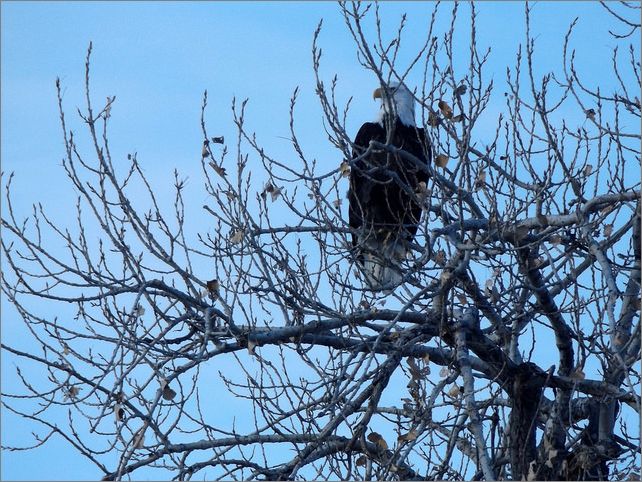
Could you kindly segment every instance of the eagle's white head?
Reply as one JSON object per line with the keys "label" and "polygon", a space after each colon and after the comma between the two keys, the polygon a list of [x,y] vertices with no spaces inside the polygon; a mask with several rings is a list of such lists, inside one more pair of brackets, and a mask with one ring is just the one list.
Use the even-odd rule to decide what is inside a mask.
{"label": "eagle's white head", "polygon": [[[377,122],[383,125],[384,116],[389,113],[390,106],[393,110],[392,114],[398,116],[401,122],[405,125],[415,127],[414,106],[414,98],[412,92],[407,88],[405,84],[397,82],[391,82],[388,86],[387,90],[382,87],[376,89],[373,94],[373,100],[378,98],[382,100],[382,106],[378,117]],[[392,94],[392,102],[387,99],[387,94]]]}

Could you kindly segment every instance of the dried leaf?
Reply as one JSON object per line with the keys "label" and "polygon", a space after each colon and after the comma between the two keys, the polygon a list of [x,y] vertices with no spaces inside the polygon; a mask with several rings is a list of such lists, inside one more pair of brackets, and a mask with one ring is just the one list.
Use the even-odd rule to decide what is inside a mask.
{"label": "dried leaf", "polygon": [[65,343],[63,343],[63,353],[64,355],[68,355],[70,352],[69,346]]}
{"label": "dried leaf", "polygon": [[407,360],[410,369],[410,373],[413,379],[417,379],[420,378],[420,371],[415,361],[411,356]]}
{"label": "dried leaf", "polygon": [[226,172],[225,168],[219,166],[215,163],[212,160],[209,164],[214,170],[214,171],[222,177],[224,177],[226,173]]}
{"label": "dried leaf", "polygon": [[379,433],[375,432],[371,432],[367,437],[367,439],[371,442],[375,444],[382,450],[386,450],[388,449],[388,445],[386,442]]}
{"label": "dried leaf", "polygon": [[79,394],[81,389],[78,386],[74,385],[70,385],[67,389],[65,394],[64,397],[65,400],[72,399],[76,399]]}
{"label": "dried leaf", "polygon": [[218,280],[217,279],[213,279],[206,282],[207,289],[209,293],[209,294],[215,297],[219,295],[220,284]]}
{"label": "dried leaf", "polygon": [[365,455],[360,455],[355,462],[355,465],[358,466],[365,466],[367,462],[367,459]]}
{"label": "dried leaf", "polygon": [[559,245],[560,244],[562,239],[560,235],[552,235],[550,239],[550,243],[555,246]]}
{"label": "dried leaf", "polygon": [[169,385],[166,379],[161,379],[162,394],[162,398],[168,401],[173,399],[176,395],[177,394]]}
{"label": "dried leaf", "polygon": [[140,317],[144,315],[145,313],[145,309],[142,305],[138,305],[136,311],[136,316]]}
{"label": "dried leaf", "polygon": [[435,165],[438,167],[444,168],[448,163],[449,159],[445,154],[438,154],[435,159]]}
{"label": "dried leaf", "polygon": [[478,174],[476,179],[475,182],[475,188],[478,188],[484,186],[486,182],[486,172],[485,170],[481,170]]}
{"label": "dried leaf", "polygon": [[605,226],[604,229],[603,233],[605,237],[610,237],[613,231],[613,224],[609,224]]}
{"label": "dried leaf", "polygon": [[143,448],[145,439],[145,433],[147,426],[147,421],[136,433],[133,440],[133,444],[134,448],[138,449]]}
{"label": "dried leaf", "polygon": [[342,204],[342,200],[340,199],[336,199],[338,200],[333,201],[333,206],[337,209],[339,209]]}
{"label": "dried leaf", "polygon": [[124,409],[123,409],[121,404],[120,403],[116,403],[114,407],[114,413],[115,417],[118,422],[122,421],[124,417]]}
{"label": "dried leaf", "polygon": [[429,353],[426,353],[422,356],[422,360],[427,366],[430,360],[430,356]]}
{"label": "dried leaf", "polygon": [[467,304],[467,300],[466,296],[460,293],[456,295],[460,303],[463,305]]}
{"label": "dried leaf", "polygon": [[406,434],[400,435],[398,438],[398,443],[409,442],[411,442],[417,439],[418,435],[416,431],[412,430]]}
{"label": "dried leaf", "polygon": [[444,117],[448,119],[452,118],[453,112],[452,113],[452,109],[448,104],[448,103],[443,100],[439,100],[438,106]]}
{"label": "dried leaf", "polygon": [[202,158],[204,158],[208,157],[209,154],[208,147],[209,142],[207,140],[205,141],[204,141],[202,149]]}
{"label": "dried leaf", "polygon": [[589,109],[585,110],[585,113],[586,117],[594,121],[596,113],[594,109],[590,108],[592,109]]}
{"label": "dried leaf", "polygon": [[230,242],[232,245],[239,244],[243,240],[244,234],[243,230],[241,229],[237,229],[235,230],[234,230],[231,237],[230,238]]}
{"label": "dried leaf", "polygon": [[591,174],[593,167],[592,165],[588,164],[587,164],[584,169],[583,172],[584,175],[587,176]]}
{"label": "dried leaf", "polygon": [[282,192],[282,188],[277,187],[269,194],[271,194],[271,198],[273,202],[276,201],[281,194]]}
{"label": "dried leaf", "polygon": [[440,371],[439,374],[440,377],[443,378],[447,377],[449,373],[449,370],[447,366],[443,366]]}
{"label": "dried leaf", "polygon": [[261,194],[262,198],[265,199],[268,193],[270,194],[272,202],[276,201],[282,192],[282,188],[275,186],[269,182],[268,182]]}
{"label": "dried leaf", "polygon": [[340,167],[339,169],[342,176],[343,177],[348,177],[350,174],[350,166],[348,162],[347,161],[343,161],[340,165]]}
{"label": "dried leaf", "polygon": [[460,395],[461,391],[460,387],[457,385],[455,384],[454,383],[450,389],[449,388],[448,395],[454,398],[458,397]]}
{"label": "dried leaf", "polygon": [[467,87],[466,85],[462,83],[455,89],[455,95],[459,96],[464,95],[467,91]]}
{"label": "dried leaf", "polygon": [[251,355],[255,355],[255,348],[257,345],[257,343],[255,341],[248,339],[247,344],[247,349],[249,354]]}

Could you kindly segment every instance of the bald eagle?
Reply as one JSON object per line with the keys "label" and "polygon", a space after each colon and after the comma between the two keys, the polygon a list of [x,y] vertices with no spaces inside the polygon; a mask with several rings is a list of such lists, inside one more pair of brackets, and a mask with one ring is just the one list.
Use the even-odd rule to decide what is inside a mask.
{"label": "bald eagle", "polygon": [[372,291],[390,290],[399,285],[402,279],[400,263],[405,257],[417,231],[422,211],[418,194],[421,182],[427,183],[428,173],[414,162],[399,155],[374,147],[365,155],[372,141],[391,145],[412,155],[421,163],[428,164],[431,156],[429,144],[423,129],[416,126],[414,116],[414,96],[403,83],[390,83],[387,88],[379,88],[374,91],[373,98],[382,100],[381,110],[376,122],[367,122],[361,126],[354,141],[348,198],[349,202],[349,223],[352,231],[352,243],[357,259],[363,270],[367,284]]}

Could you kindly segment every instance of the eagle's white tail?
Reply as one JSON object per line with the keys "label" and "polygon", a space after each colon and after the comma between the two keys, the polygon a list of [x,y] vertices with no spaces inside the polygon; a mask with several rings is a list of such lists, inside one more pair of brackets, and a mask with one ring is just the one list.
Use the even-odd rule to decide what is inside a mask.
{"label": "eagle's white tail", "polygon": [[363,270],[367,284],[373,291],[392,290],[400,284],[403,278],[400,264],[406,256],[407,250],[403,241],[395,240],[382,241],[382,240],[371,237],[363,241],[364,252],[362,260]]}

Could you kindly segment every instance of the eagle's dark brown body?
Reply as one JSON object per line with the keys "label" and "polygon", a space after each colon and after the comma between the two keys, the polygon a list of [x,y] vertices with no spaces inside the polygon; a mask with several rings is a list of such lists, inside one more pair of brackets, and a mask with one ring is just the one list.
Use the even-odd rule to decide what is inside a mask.
{"label": "eagle's dark brown body", "polygon": [[[376,150],[363,158],[358,159],[366,150],[372,140],[385,143],[387,138],[385,127],[378,123],[365,123],[360,129],[354,141],[353,159],[357,159],[353,164],[350,177],[349,202],[349,222],[351,227],[358,231],[352,235],[352,242],[357,251],[359,261],[364,264],[364,256],[369,251],[377,252],[384,263],[405,256],[407,243],[413,240],[417,231],[422,211],[417,193],[419,182],[427,182],[428,178],[426,171],[421,169],[412,161],[382,150]],[[405,125],[397,118],[391,126],[394,130],[391,144],[411,154],[421,162],[427,164],[430,159],[430,149],[423,129]],[[386,277],[382,272],[375,277]],[[386,284],[384,279],[374,280]]]}

